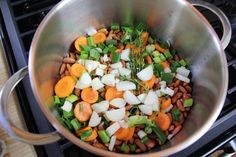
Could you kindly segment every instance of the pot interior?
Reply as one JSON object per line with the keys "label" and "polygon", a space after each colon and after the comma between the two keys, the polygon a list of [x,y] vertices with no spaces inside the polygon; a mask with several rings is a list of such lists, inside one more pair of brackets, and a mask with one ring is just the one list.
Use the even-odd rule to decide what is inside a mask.
{"label": "pot interior", "polygon": [[174,48],[177,49],[180,55],[189,61],[192,75],[194,106],[184,124],[182,131],[169,142],[160,148],[154,149],[150,152],[155,152],[159,151],[156,155],[168,155],[186,147],[194,142],[209,129],[218,115],[221,109],[223,104],[227,86],[227,71],[224,53],[215,34],[209,25],[193,7],[183,0],[128,0],[72,0],[68,1],[64,0],[55,7],[44,20],[39,27],[34,37],[31,47],[29,64],[31,83],[36,97],[42,109],[46,116],[58,131],[78,145],[84,147],[90,151],[104,155],[105,151],[101,151],[87,145],[82,142],[64,128],[56,121],[55,114],[51,113],[52,100],[54,85],[57,79],[60,66],[63,57],[68,51],[71,44],[79,35],[84,34],[84,30],[90,26],[97,28],[110,25],[115,22],[126,25],[132,25],[141,22],[147,24],[149,30],[155,37],[170,41]]}

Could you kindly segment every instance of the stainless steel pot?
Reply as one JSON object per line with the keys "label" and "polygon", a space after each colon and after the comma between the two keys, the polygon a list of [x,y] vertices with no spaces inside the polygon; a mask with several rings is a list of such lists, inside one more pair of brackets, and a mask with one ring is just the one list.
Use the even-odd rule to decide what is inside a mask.
{"label": "stainless steel pot", "polygon": [[[44,144],[56,141],[60,139],[62,135],[80,147],[98,155],[105,156],[135,156],[115,153],[96,148],[80,140],[60,124],[56,119],[56,115],[52,107],[53,86],[56,80],[60,65],[63,57],[66,53],[70,45],[76,37],[84,32],[85,28],[92,26],[99,28],[114,22],[118,22],[122,24],[130,24],[141,21],[147,24],[152,33],[165,40],[169,40],[173,45],[190,63],[193,85],[193,96],[195,104],[180,133],[169,142],[162,146],[160,149],[156,148],[147,153],[141,155],[146,156],[152,155],[157,156],[167,156],[183,149],[187,147],[199,139],[212,125],[221,111],[225,99],[228,82],[228,72],[226,58],[224,53],[224,49],[230,41],[231,34],[231,30],[229,22],[224,14],[217,8],[207,3],[194,1],[192,4],[184,0],[108,0],[64,0],[54,7],[39,26],[32,42],[29,59],[29,66],[23,68],[16,73],[7,81],[0,94],[0,120],[2,125],[8,134],[14,138],[21,141],[32,144]],[[17,128],[10,121],[6,110],[7,106],[7,99],[9,95],[19,81],[26,76],[29,71],[30,81],[35,96],[42,110],[47,118],[57,131],[52,133],[39,135],[26,132]],[[216,34],[206,19],[192,6],[201,6],[207,8],[216,14],[220,19],[224,28],[224,32],[221,42],[218,38]]]}

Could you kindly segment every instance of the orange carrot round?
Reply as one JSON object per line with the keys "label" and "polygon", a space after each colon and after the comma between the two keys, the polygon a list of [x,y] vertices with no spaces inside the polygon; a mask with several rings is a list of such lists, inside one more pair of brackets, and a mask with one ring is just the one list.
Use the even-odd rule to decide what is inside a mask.
{"label": "orange carrot round", "polygon": [[119,91],[116,91],[118,90],[114,87],[111,87],[107,89],[105,95],[105,99],[109,101],[115,98],[123,98],[123,92]]}
{"label": "orange carrot round", "polygon": [[131,128],[120,128],[115,134],[115,135],[117,139],[126,141],[131,139],[133,136],[135,128],[133,127]]}
{"label": "orange carrot round", "polygon": [[171,104],[171,98],[168,97],[166,100],[165,97],[162,101],[161,110],[164,110],[168,108]]}
{"label": "orange carrot round", "polygon": [[147,81],[143,81],[142,83],[147,87],[150,89],[153,87],[156,79],[155,75],[153,75],[151,79]]}
{"label": "orange carrot round", "polygon": [[104,33],[100,32],[96,33],[93,37],[94,43],[96,44],[105,42],[106,38],[106,35]]}
{"label": "orange carrot round", "polygon": [[133,128],[129,128],[129,130],[128,135],[123,139],[126,141],[130,140],[133,136],[134,135],[135,127],[131,127]]}
{"label": "orange carrot round", "polygon": [[80,102],[75,105],[74,112],[75,117],[81,122],[84,122],[89,120],[92,114],[92,109],[90,104],[86,102],[82,101],[83,102]]}
{"label": "orange carrot round", "polygon": [[99,95],[97,91],[92,89],[93,88],[86,88],[82,90],[81,95],[82,100],[89,103],[95,103],[98,99]]}
{"label": "orange carrot round", "polygon": [[74,45],[76,49],[76,50],[80,52],[81,50],[80,46],[83,45],[88,45],[87,38],[83,36],[82,36],[80,37],[79,37],[75,40]]}
{"label": "orange carrot round", "polygon": [[167,114],[160,112],[158,112],[158,113],[155,119],[154,119],[158,126],[164,131],[168,130],[168,128],[169,128],[171,124],[171,120]]}
{"label": "orange carrot round", "polygon": [[167,68],[171,67],[170,66],[170,64],[166,61],[160,63],[164,69]]}
{"label": "orange carrot round", "polygon": [[56,89],[54,89],[57,96],[63,98],[69,96],[73,91],[75,84],[75,79],[74,81],[73,77],[69,76],[66,76],[62,78],[56,83],[55,88]]}
{"label": "orange carrot round", "polygon": [[80,77],[84,71],[86,71],[85,67],[83,65],[76,63],[72,65],[70,69],[70,71],[73,76]]}
{"label": "orange carrot round", "polygon": [[146,46],[148,40],[149,34],[148,32],[143,32],[143,34],[142,32],[140,37],[142,41],[144,46]]}
{"label": "orange carrot round", "polygon": [[163,53],[164,52],[168,50],[163,48],[157,43],[155,45],[155,49],[158,50],[158,51]]}

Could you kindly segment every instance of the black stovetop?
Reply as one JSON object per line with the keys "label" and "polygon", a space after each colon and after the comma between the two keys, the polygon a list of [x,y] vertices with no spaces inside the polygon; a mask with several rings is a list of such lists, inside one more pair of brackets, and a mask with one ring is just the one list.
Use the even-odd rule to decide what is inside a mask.
{"label": "black stovetop", "polygon": [[[52,7],[61,0],[0,0],[1,11],[0,16],[0,34],[3,40],[5,51],[5,56],[6,56],[11,74],[12,74],[21,68],[27,65],[30,45],[34,34],[40,22]],[[202,138],[186,149],[172,156],[201,156],[208,155],[232,139],[236,137],[236,60],[236,0],[205,0],[216,5],[227,15],[231,23],[233,33],[230,44],[225,51],[227,57],[229,73],[229,85],[224,107],[219,117],[212,127]],[[39,108],[35,99],[34,98],[29,82],[29,78],[25,78],[17,87],[16,90],[23,116],[29,131],[37,133],[43,133],[50,132],[54,130]],[[63,139],[56,143],[44,146],[35,146],[36,153],[40,156],[61,157],[65,156],[69,157],[82,156],[95,156],[74,145],[66,139]],[[207,18],[209,20],[219,36],[220,38],[222,34],[222,27],[217,17],[208,11],[201,9],[200,10]]]}

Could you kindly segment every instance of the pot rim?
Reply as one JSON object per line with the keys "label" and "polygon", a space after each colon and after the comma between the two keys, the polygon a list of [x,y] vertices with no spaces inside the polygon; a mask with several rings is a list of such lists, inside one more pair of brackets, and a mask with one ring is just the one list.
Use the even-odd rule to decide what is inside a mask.
{"label": "pot rim", "polygon": [[222,53],[219,54],[222,60],[224,66],[223,67],[223,87],[219,94],[219,98],[217,102],[218,106],[214,110],[210,116],[210,117],[201,128],[195,133],[182,142],[176,145],[166,149],[155,152],[149,153],[148,152],[140,154],[124,154],[112,152],[105,150],[97,148],[87,143],[82,141],[77,137],[60,124],[50,111],[44,106],[42,101],[39,98],[39,89],[33,84],[36,84],[36,80],[35,76],[34,65],[36,58],[34,53],[36,48],[37,42],[40,37],[41,32],[43,31],[48,22],[54,14],[70,1],[66,0],[63,0],[53,7],[40,24],[33,38],[30,49],[29,54],[29,72],[30,82],[33,92],[38,103],[41,109],[46,117],[57,131],[69,140],[78,146],[92,153],[97,154],[103,156],[114,156],[131,157],[137,156],[148,157],[149,155],[160,156],[167,156],[173,154],[186,148],[195,142],[199,139],[208,131],[219,115],[224,104],[228,86],[228,69],[226,57],[223,48],[219,39],[216,33],[213,28],[204,16],[186,0],[177,0],[178,2],[183,4],[187,7],[190,7],[192,11],[196,14],[202,19],[204,23],[210,30],[212,34],[213,38],[216,42],[218,46]]}

